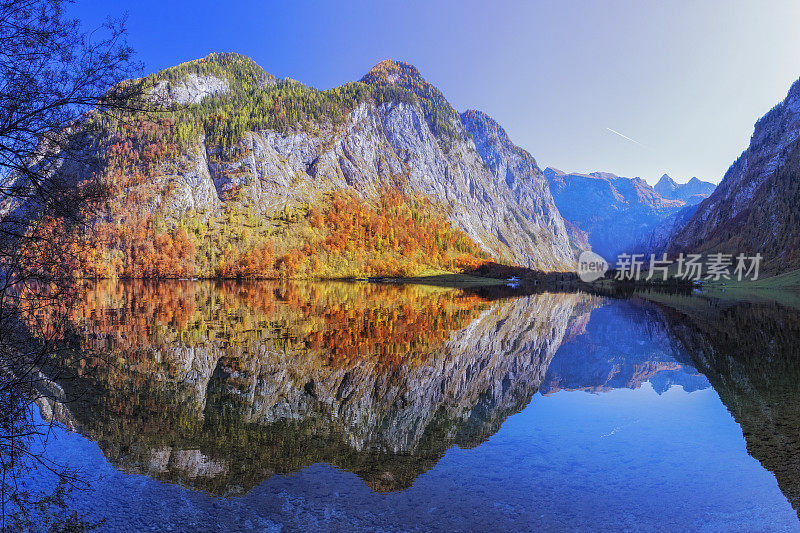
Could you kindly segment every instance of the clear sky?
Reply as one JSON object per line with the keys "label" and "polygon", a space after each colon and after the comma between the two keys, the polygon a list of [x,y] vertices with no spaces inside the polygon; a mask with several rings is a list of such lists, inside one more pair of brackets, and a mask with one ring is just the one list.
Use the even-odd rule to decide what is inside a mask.
{"label": "clear sky", "polygon": [[504,126],[513,141],[529,151],[541,165],[581,172],[600,170],[656,181],[664,171],[681,183],[693,175],[716,183],[747,144],[756,120],[784,98],[791,83],[800,76],[800,1],[618,1],[476,2],[466,1],[440,2],[386,1],[341,3],[174,0],[124,2],[115,0],[80,0],[69,10],[89,27],[97,26],[107,15],[129,14],[129,39],[148,73],[213,52],[231,51],[246,54],[277,77],[290,77],[323,90],[358,78],[382,59],[400,59],[416,65],[427,80],[439,87],[457,111],[473,108],[486,112]]}

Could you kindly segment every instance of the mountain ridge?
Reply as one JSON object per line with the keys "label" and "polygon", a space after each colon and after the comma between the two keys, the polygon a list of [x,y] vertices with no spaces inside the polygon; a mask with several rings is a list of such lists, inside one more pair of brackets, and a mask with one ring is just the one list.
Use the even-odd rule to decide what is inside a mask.
{"label": "mountain ridge", "polygon": [[472,132],[442,94],[407,63],[384,60],[359,80],[323,92],[290,79],[277,79],[245,56],[227,53],[210,55],[141,78],[147,100],[164,106],[158,115],[134,114],[122,120],[100,114],[84,127],[97,137],[97,176],[112,193],[100,216],[90,222],[100,237],[86,242],[93,250],[85,265],[87,275],[106,277],[229,277],[410,275],[431,270],[465,270],[489,259],[549,271],[571,271],[574,259],[563,221],[551,198],[545,179],[532,156],[512,143],[503,131],[473,123]]}
{"label": "mountain ridge", "polygon": [[690,205],[698,204],[715,190],[716,186],[712,183],[699,180],[697,177],[693,177],[685,183],[681,184],[677,183],[668,175],[664,173],[653,189],[665,198],[682,200]]}
{"label": "mountain ridge", "polygon": [[619,253],[638,251],[643,241],[647,241],[649,235],[661,222],[680,210],[686,203],[682,200],[664,198],[642,178],[626,178],[607,172],[593,172],[588,174],[570,173],[549,167],[543,172],[550,184],[551,192],[562,215],[577,231],[573,231],[573,242],[585,238],[592,250],[614,263]]}

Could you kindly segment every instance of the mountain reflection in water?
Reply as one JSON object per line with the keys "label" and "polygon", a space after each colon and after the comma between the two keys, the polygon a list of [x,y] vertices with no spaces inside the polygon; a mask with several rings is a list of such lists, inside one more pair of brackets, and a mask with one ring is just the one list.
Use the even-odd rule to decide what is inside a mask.
{"label": "mountain reflection in water", "polygon": [[82,398],[69,407],[68,424],[100,444],[106,456],[119,468],[223,495],[244,492],[274,474],[292,472],[320,461],[358,473],[375,491],[406,489],[453,445],[471,448],[493,434],[507,417],[523,408],[535,393],[559,345],[598,300],[583,294],[544,294],[494,301],[457,290],[415,286],[331,283],[322,284],[224,283],[101,284],[87,293],[73,320],[84,352],[99,355],[78,369],[76,379],[62,377],[60,384],[69,396]]}
{"label": "mountain reflection in water", "polygon": [[244,495],[273,475],[295,473],[322,462],[356,474],[376,493],[408,490],[423,473],[433,469],[451,447],[475,448],[497,433],[510,416],[526,408],[537,393],[547,396],[570,390],[598,393],[647,385],[660,394],[677,385],[688,393],[713,387],[744,432],[748,452],[776,476],[780,488],[797,511],[800,495],[800,373],[796,360],[800,337],[800,315],[784,308],[743,304],[724,307],[693,297],[668,296],[654,303],[638,298],[614,300],[579,292],[514,295],[420,286],[338,283],[101,282],[87,290],[71,321],[77,345],[70,373],[55,378],[69,402],[40,402],[42,412],[99,444],[104,456],[118,469],[220,496]]}
{"label": "mountain reflection in water", "polygon": [[800,310],[771,303],[737,303],[673,296],[661,304],[669,329],[691,356],[697,367],[707,378],[740,427],[747,444],[748,453],[774,474],[783,493],[800,516]]}

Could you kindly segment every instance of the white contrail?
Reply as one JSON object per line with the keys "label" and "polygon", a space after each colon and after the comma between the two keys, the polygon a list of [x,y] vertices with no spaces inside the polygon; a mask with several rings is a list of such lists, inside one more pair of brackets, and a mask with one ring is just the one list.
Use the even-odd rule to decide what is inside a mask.
{"label": "white contrail", "polygon": [[606,127],[607,130],[617,135],[634,143],[640,146],[645,147],[643,144],[621,133],[610,128]]}

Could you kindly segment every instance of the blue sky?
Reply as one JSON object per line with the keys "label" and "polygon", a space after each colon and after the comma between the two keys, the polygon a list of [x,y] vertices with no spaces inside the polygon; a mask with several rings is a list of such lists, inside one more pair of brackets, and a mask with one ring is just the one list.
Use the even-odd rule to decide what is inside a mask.
{"label": "blue sky", "polygon": [[416,65],[427,80],[439,87],[459,112],[472,107],[487,112],[505,127],[513,141],[529,151],[541,165],[582,172],[601,170],[628,176],[641,176],[653,184],[665,171],[681,182],[695,176],[717,182],[747,144],[755,121],[783,98],[792,82],[800,76],[800,1],[754,2],[713,1],[479,2],[254,2],[78,0],[69,10],[89,27],[95,27],[107,16],[129,13],[129,39],[147,73],[218,51],[245,53],[277,77],[290,77],[323,90],[359,78],[381,59],[400,59]]}

